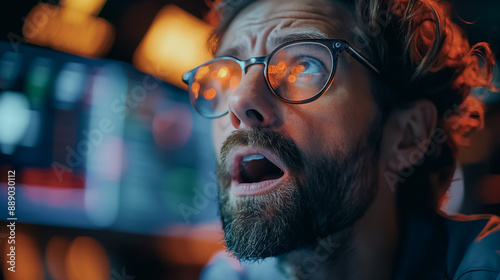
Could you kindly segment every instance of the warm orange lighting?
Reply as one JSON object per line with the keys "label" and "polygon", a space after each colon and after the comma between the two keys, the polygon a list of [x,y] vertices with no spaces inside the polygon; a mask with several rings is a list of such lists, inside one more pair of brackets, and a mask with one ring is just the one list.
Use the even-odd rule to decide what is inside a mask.
{"label": "warm orange lighting", "polygon": [[218,72],[217,77],[219,78],[226,79],[230,78],[230,72],[228,68],[226,67],[222,67]]}
{"label": "warm orange lighting", "polygon": [[277,67],[280,73],[283,73],[287,67],[286,63],[282,61],[278,63]]}
{"label": "warm orange lighting", "polygon": [[[15,240],[15,244],[7,244],[7,238],[3,239],[3,259],[2,263],[5,280],[24,280],[28,279],[33,280],[44,280],[44,272],[41,254],[38,245],[32,237],[26,234],[20,232],[16,232]],[[14,252],[15,256],[15,272],[9,271],[8,268],[12,266],[8,263],[11,257],[7,254],[12,254],[10,247],[12,246],[16,247]],[[18,226],[16,224],[16,231],[18,230]]]}
{"label": "warm orange lighting", "polygon": [[231,90],[235,90],[238,86],[240,82],[240,77],[234,76],[233,75],[230,79],[229,84],[229,86]]}
{"label": "warm orange lighting", "polygon": [[209,71],[209,67],[207,66],[203,66],[201,67],[200,67],[195,75],[195,79],[198,80],[203,78],[205,74],[207,74]]}
{"label": "warm orange lighting", "polygon": [[216,79],[218,78],[218,71],[217,70],[213,70],[211,73],[211,78]]}
{"label": "warm orange lighting", "polygon": [[[211,32],[211,28],[205,23],[197,18],[174,5],[168,5],[159,11],[146,34],[140,43],[133,57],[133,63],[139,70],[163,79],[168,82],[183,88],[186,87],[182,80],[183,73],[212,58],[206,46],[206,42]],[[204,75],[203,71],[201,68],[195,78],[198,78]]]}
{"label": "warm orange lighting", "polygon": [[102,9],[107,0],[61,0],[59,3],[60,6],[66,9],[77,11],[84,14],[91,15],[97,15]]}
{"label": "warm orange lighting", "polygon": [[297,70],[300,74],[301,73],[305,71],[305,66],[304,65],[301,65],[297,66]]}
{"label": "warm orange lighting", "polygon": [[95,239],[88,237],[77,237],[72,243],[69,249],[66,261],[67,273],[68,271],[67,279],[76,280],[85,280],[89,279],[100,280],[109,280],[111,273],[109,260],[105,250]]}
{"label": "warm orange lighting", "polygon": [[278,71],[278,67],[275,65],[269,65],[269,71],[268,69],[269,74],[276,74]]}
{"label": "warm orange lighting", "polygon": [[157,246],[154,246],[167,263],[201,266],[205,266],[217,251],[223,250],[224,246],[222,231],[219,224],[199,224],[195,226],[184,224],[180,224],[172,226],[166,229],[163,237],[157,239]]}
{"label": "warm orange lighting", "polygon": [[289,75],[288,78],[288,80],[290,83],[294,83],[296,80],[297,79],[295,75]]}
{"label": "warm orange lighting", "polygon": [[204,94],[203,94],[205,98],[206,99],[210,101],[211,100],[214,98],[215,98],[216,94],[216,90],[212,88],[209,89],[204,91]]}
{"label": "warm orange lighting", "polygon": [[99,12],[106,1],[104,0],[66,0],[61,2],[61,6],[55,6],[48,4],[38,4],[29,12],[24,22],[23,29],[23,35],[26,40],[31,43],[42,46],[47,46],[57,50],[82,56],[91,57],[99,57],[105,55],[109,50],[114,40],[115,31],[112,25],[107,21],[102,18],[95,17]]}
{"label": "warm orange lighting", "polygon": [[54,280],[65,280],[67,273],[65,263],[66,258],[70,243],[69,239],[59,236],[53,236],[50,240],[46,248],[45,254],[45,258],[48,270],[50,274]]}
{"label": "warm orange lighting", "polygon": [[198,82],[194,82],[191,86],[191,89],[194,94],[195,92],[195,98],[198,98],[198,93],[200,88],[200,84]]}

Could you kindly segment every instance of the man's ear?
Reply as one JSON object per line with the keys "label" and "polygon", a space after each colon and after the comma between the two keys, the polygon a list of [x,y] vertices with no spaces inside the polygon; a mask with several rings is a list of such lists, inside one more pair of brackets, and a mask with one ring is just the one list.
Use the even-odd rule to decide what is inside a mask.
{"label": "man's ear", "polygon": [[437,122],[437,110],[434,104],[428,100],[417,100],[408,108],[394,110],[387,120],[383,138],[388,170],[397,174],[402,170],[418,164],[423,159],[431,141]]}

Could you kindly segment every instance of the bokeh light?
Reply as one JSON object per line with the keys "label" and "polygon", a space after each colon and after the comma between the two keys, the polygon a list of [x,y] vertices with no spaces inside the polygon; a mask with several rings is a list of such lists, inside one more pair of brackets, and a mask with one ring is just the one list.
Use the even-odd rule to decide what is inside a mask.
{"label": "bokeh light", "polygon": [[65,109],[67,110],[72,108],[82,95],[86,89],[87,81],[87,69],[83,64],[79,63],[72,62],[68,62],[63,68],[60,73],[57,79],[55,86],[55,106],[60,109]]}
{"label": "bokeh light", "polygon": [[50,47],[56,50],[87,57],[99,57],[105,55],[109,50],[114,41],[115,33],[114,27],[106,20],[95,16],[100,10],[106,1],[100,0],[85,1],[83,0],[67,0],[61,2],[62,5],[58,6],[42,3],[38,4],[29,12],[24,21],[23,32],[23,37],[29,42],[37,45]]}
{"label": "bokeh light", "polygon": [[54,63],[51,59],[40,57],[36,57],[32,63],[26,80],[26,92],[29,98],[33,101],[34,105],[38,105],[45,100],[46,96],[47,96],[54,69]]}
{"label": "bokeh light", "polygon": [[231,76],[229,69],[226,67],[222,67],[218,72],[217,77],[223,79],[229,79]]}
{"label": "bokeh light", "polygon": [[191,114],[188,107],[186,105],[178,103],[173,106],[176,106],[156,114],[153,120],[152,127],[152,131],[155,142],[160,147],[167,149],[174,149],[179,148],[186,144],[192,132],[193,123]]}
{"label": "bokeh light", "polygon": [[[4,251],[2,255],[4,260],[2,263],[5,280],[44,280],[44,274],[41,253],[36,241],[30,236],[19,231],[19,225],[16,225],[15,244],[8,244],[7,242],[3,242]],[[15,273],[12,272],[6,269],[11,266],[8,262],[11,258],[6,254],[11,254],[10,246],[15,246]]]}
{"label": "bokeh light", "polygon": [[19,74],[22,62],[22,55],[18,53],[9,52],[5,52],[2,57],[0,63],[0,89],[8,89],[12,86]]}
{"label": "bokeh light", "polygon": [[168,261],[180,264],[199,265],[205,265],[216,252],[224,248],[223,237],[220,225],[213,223],[215,224],[203,224],[195,226],[183,225],[181,224],[172,226],[164,231],[170,237],[161,241],[158,247],[160,254],[164,256]]}
{"label": "bokeh light", "polygon": [[[185,88],[186,86],[182,81],[182,75],[189,70],[212,58],[206,47],[206,41],[211,33],[211,29],[207,24],[176,6],[172,5],[168,5],[158,12],[149,29],[134,54],[133,61],[134,65],[140,70],[163,79],[179,87]],[[204,69],[200,69],[200,75],[204,75]]]}
{"label": "bokeh light", "polygon": [[216,95],[217,94],[215,89],[214,88],[210,88],[210,89],[205,90],[203,95],[205,99],[209,100],[210,101],[214,99]]}
{"label": "bokeh light", "polygon": [[3,154],[12,154],[15,150],[16,146],[23,138],[29,125],[31,114],[29,101],[25,95],[17,92],[6,91],[0,94],[0,132],[0,149]]}
{"label": "bokeh light", "polygon": [[45,255],[45,259],[48,270],[51,276],[55,280],[68,280],[67,275],[68,273],[66,267],[66,260],[70,244],[70,242],[67,238],[60,236],[53,236],[50,240],[46,248]]}
{"label": "bokeh light", "polygon": [[71,243],[66,260],[67,274],[68,280],[109,280],[111,273],[109,258],[105,250],[101,245],[101,244],[94,239],[89,237],[78,237]]}

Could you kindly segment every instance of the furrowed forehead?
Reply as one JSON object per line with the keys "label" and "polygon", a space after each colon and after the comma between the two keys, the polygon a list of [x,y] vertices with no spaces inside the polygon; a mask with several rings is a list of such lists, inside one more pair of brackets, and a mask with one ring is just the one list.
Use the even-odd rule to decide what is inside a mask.
{"label": "furrowed forehead", "polygon": [[266,42],[266,46],[270,49],[276,48],[278,46],[289,42],[310,39],[328,39],[328,35],[321,31],[313,29],[306,29],[308,30],[294,31],[286,31],[279,34],[273,34],[268,37]]}
{"label": "furrowed forehead", "polygon": [[229,23],[222,34],[220,30],[216,31],[219,40],[215,54],[217,56],[232,56],[244,59],[240,55],[249,53],[250,49],[257,47],[263,51],[258,55],[265,55],[283,43],[307,39],[319,39],[336,38],[349,40],[349,32],[348,28],[352,22],[352,16],[347,7],[330,0],[320,1],[291,1],[269,0],[255,2],[244,9]]}
{"label": "furrowed forehead", "polygon": [[[321,31],[312,29],[296,31],[287,31],[280,33],[276,33],[269,36],[266,41],[266,50],[272,50],[281,45],[290,42],[303,40],[310,39],[328,39],[328,35]],[[223,56],[229,56],[238,57],[242,53],[247,52],[248,44],[240,42],[226,49],[220,50],[217,54],[218,57]]]}

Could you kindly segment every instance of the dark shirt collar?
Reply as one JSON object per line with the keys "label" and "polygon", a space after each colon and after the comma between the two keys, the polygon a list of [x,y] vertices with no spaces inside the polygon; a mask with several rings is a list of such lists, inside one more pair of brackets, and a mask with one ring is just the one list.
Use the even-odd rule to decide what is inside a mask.
{"label": "dark shirt collar", "polygon": [[432,216],[426,216],[421,214],[409,213],[401,224],[400,229],[401,233],[399,251],[397,256],[394,279],[398,280],[419,279],[433,280],[437,279],[441,280],[446,279],[446,265],[447,239],[443,218],[436,214]]}

